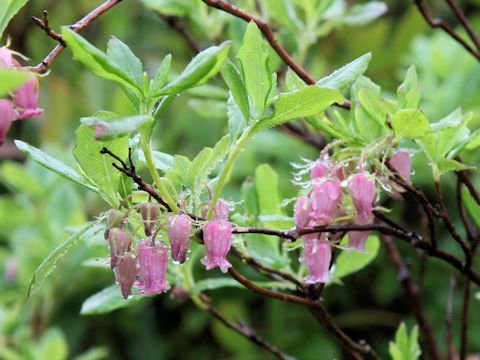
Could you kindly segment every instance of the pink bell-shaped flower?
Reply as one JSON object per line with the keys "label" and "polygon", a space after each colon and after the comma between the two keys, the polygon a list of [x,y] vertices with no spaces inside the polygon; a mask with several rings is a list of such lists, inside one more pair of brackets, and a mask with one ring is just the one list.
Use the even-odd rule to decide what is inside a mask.
{"label": "pink bell-shaped flower", "polygon": [[190,234],[192,230],[192,222],[189,216],[183,214],[181,215],[174,215],[168,218],[167,231],[168,237],[170,242],[171,250],[171,255],[173,260],[180,263],[184,263],[187,258],[187,253],[191,242],[190,238]]}
{"label": "pink bell-shaped flower", "polygon": [[321,160],[317,160],[314,165],[311,169],[310,173],[312,182],[314,180],[321,179],[327,176],[328,174],[329,162],[327,161]]}
{"label": "pink bell-shaped flower", "polygon": [[33,117],[41,115],[44,110],[38,107],[39,97],[39,85],[37,77],[33,76],[25,83],[12,93],[13,100],[18,110],[18,113],[15,120],[19,120]]}
{"label": "pink bell-shaped flower", "polygon": [[331,246],[327,241],[320,239],[309,239],[304,241],[304,255],[303,260],[309,271],[310,275],[304,278],[304,282],[308,284],[325,283],[331,279],[331,275],[329,269],[332,256]]}
{"label": "pink bell-shaped flower", "polygon": [[[348,234],[349,241],[348,248],[356,250],[360,252],[366,252],[365,247],[366,239],[367,241],[370,231],[350,231]],[[355,219],[354,224],[359,225],[367,225],[373,223],[373,215],[357,215]]]}
{"label": "pink bell-shaped flower", "polygon": [[295,204],[294,211],[294,216],[295,224],[297,228],[306,228],[308,225],[310,218],[310,211],[311,213],[310,204],[310,199],[306,196],[302,196],[297,199],[297,200]]}
{"label": "pink bell-shaped flower", "polygon": [[140,205],[140,212],[142,219],[144,223],[144,231],[147,236],[152,236],[152,231],[154,226],[158,220],[159,214],[159,205],[151,202],[145,202]]}
{"label": "pink bell-shaped flower", "polygon": [[127,253],[130,249],[132,241],[132,237],[130,233],[121,229],[117,228],[113,228],[108,230],[108,234],[107,239],[109,243],[110,247],[111,263],[111,267],[112,269],[116,267],[118,263],[119,258]]}
{"label": "pink bell-shaped flower", "polygon": [[388,161],[392,168],[396,170],[406,181],[410,181],[411,172],[412,168],[412,162],[411,155],[408,151],[402,150],[398,150],[392,154]]}
{"label": "pink bell-shaped flower", "polygon": [[115,276],[117,281],[120,285],[121,290],[123,298],[126,300],[131,293],[131,289],[135,281],[137,274],[137,268],[135,260],[132,256],[128,255],[120,256],[117,263],[117,265],[114,270]]}
{"label": "pink bell-shaped flower", "polygon": [[14,65],[14,61],[13,59],[11,50],[6,47],[0,47],[0,68],[12,68]]}
{"label": "pink bell-shaped flower", "polygon": [[228,205],[227,202],[222,199],[219,199],[216,204],[214,210],[214,214],[213,219],[216,220],[228,220],[228,217],[230,210]]}
{"label": "pink bell-shaped flower", "polygon": [[147,242],[143,241],[139,243],[137,254],[138,270],[139,278],[136,284],[139,290],[139,293],[146,294],[159,293],[168,291],[170,287],[169,283],[166,281],[166,277],[168,261],[168,251],[165,245],[162,243],[158,245],[149,245]]}
{"label": "pink bell-shaped flower", "polygon": [[12,102],[6,99],[0,99],[0,147],[4,143],[7,133],[10,128],[11,124],[14,119],[14,108]]}
{"label": "pink bell-shaped flower", "polygon": [[350,177],[348,185],[351,195],[353,203],[358,215],[366,216],[371,214],[376,191],[375,182],[374,180],[369,178],[365,173],[359,173]]}
{"label": "pink bell-shaped flower", "polygon": [[205,265],[207,270],[210,270],[218,266],[222,272],[226,272],[231,265],[226,258],[231,246],[232,240],[232,227],[231,223],[225,220],[213,220],[205,224],[203,228],[203,236],[206,254],[201,263]]}
{"label": "pink bell-shaped flower", "polygon": [[311,206],[312,210],[310,214],[311,218],[316,221],[316,225],[324,225],[333,222],[333,217],[338,206],[342,200],[342,188],[338,183],[332,180],[327,180],[319,184],[316,184],[312,192]]}

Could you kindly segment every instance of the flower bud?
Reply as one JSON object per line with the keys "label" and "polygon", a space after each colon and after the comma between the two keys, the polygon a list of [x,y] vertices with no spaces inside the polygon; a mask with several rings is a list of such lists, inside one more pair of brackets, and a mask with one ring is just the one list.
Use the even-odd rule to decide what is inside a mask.
{"label": "flower bud", "polygon": [[412,165],[411,157],[410,153],[404,150],[399,150],[392,154],[388,161],[392,168],[396,170],[406,181],[410,181]]}
{"label": "flower bud", "polygon": [[158,204],[157,204],[150,202],[145,202],[140,205],[140,212],[144,225],[145,234],[148,236],[152,236],[152,231],[155,224],[158,220],[159,214],[159,209]]}
{"label": "flower bud", "polygon": [[[350,231],[348,234],[349,241],[348,248],[354,249],[361,252],[366,252],[364,247],[370,233],[370,231]],[[359,225],[367,225],[373,223],[373,215],[360,215],[362,214],[356,216],[354,224]]]}
{"label": "flower bud", "polygon": [[33,76],[25,83],[12,93],[13,100],[15,104],[19,111],[16,117],[16,120],[26,119],[27,118],[39,116],[43,113],[43,109],[38,107],[39,97],[39,87],[38,78],[35,76]]}
{"label": "flower bud", "polygon": [[158,245],[149,245],[143,241],[139,243],[139,249],[137,256],[139,278],[137,285],[140,293],[145,294],[159,293],[168,291],[170,288],[170,284],[166,281],[166,277],[168,262],[168,251],[165,245],[162,243]]}
{"label": "flower bud", "polygon": [[315,220],[317,225],[324,225],[333,222],[333,217],[338,206],[342,200],[342,188],[336,181],[328,180],[315,185],[312,194],[313,197],[311,203],[312,212],[310,214],[312,219]]}
{"label": "flower bud", "polygon": [[314,165],[311,169],[310,173],[311,177],[311,180],[321,179],[327,176],[328,175],[328,171],[329,163],[328,161],[318,160],[317,160]]}
{"label": "flower bud", "polygon": [[304,254],[303,261],[307,267],[310,273],[310,275],[304,278],[304,282],[308,284],[325,283],[331,279],[331,275],[329,269],[332,256],[331,246],[327,241],[314,239],[310,239],[304,242]]}
{"label": "flower bud", "polygon": [[202,259],[202,264],[205,264],[207,271],[219,266],[222,272],[226,272],[231,265],[226,258],[231,246],[232,240],[232,227],[231,223],[225,220],[215,220],[213,221],[207,222],[203,228],[203,236],[206,254],[206,257]]}
{"label": "flower bud", "polygon": [[295,204],[294,211],[294,216],[295,224],[297,228],[306,228],[310,219],[310,201],[308,197],[306,196],[302,196],[297,199],[297,200]]}
{"label": "flower bud", "polygon": [[348,185],[352,198],[353,203],[357,211],[358,215],[366,216],[371,214],[372,210],[373,202],[375,198],[375,194],[376,190],[375,185],[375,181],[366,176],[365,173],[360,173],[352,176],[349,180],[349,185]]}
{"label": "flower bud", "polygon": [[187,253],[191,242],[190,238],[190,234],[192,229],[192,222],[189,216],[182,214],[184,215],[174,215],[168,218],[167,231],[170,243],[171,249],[172,260],[181,263],[185,262],[187,258]]}
{"label": "flower bud", "polygon": [[127,299],[131,292],[131,289],[135,281],[137,273],[137,268],[135,260],[132,256],[126,255],[119,257],[117,266],[115,267],[114,271],[116,279],[120,286],[123,298]]}
{"label": "flower bud", "polygon": [[230,210],[228,205],[227,202],[222,199],[219,199],[215,205],[213,219],[216,220],[228,220],[228,217]]}
{"label": "flower bud", "polygon": [[113,228],[108,231],[108,241],[110,246],[111,258],[111,269],[115,268],[118,264],[118,258],[126,254],[130,249],[132,240],[132,236],[127,232],[118,228]]}
{"label": "flower bud", "polygon": [[125,217],[122,211],[121,211],[117,209],[111,209],[108,211],[107,222],[107,229],[116,228],[122,228]]}
{"label": "flower bud", "polygon": [[12,68],[14,64],[14,63],[11,50],[6,47],[0,47],[0,68]]}
{"label": "flower bud", "polygon": [[7,133],[10,128],[12,122],[14,118],[14,108],[12,102],[6,99],[0,99],[0,147],[4,143]]}

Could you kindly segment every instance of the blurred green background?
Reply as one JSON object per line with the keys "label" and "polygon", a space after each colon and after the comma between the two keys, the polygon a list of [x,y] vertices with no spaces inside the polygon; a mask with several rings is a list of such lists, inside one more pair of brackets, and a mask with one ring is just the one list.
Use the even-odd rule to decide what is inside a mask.
{"label": "blurred green background", "polygon": [[[74,133],[80,118],[101,109],[127,115],[132,113],[132,107],[119,88],[95,77],[72,59],[68,49],[57,58],[49,75],[41,79],[41,105],[45,110],[43,117],[14,124],[9,134],[10,139],[0,152],[0,359],[7,359],[242,359],[267,359],[271,356],[224,327],[192,304],[162,294],[108,314],[84,316],[79,314],[82,304],[89,296],[113,283],[113,276],[110,270],[83,264],[86,259],[107,256],[108,249],[102,238],[93,237],[71,250],[37,294],[26,300],[27,288],[34,270],[55,246],[67,238],[71,229],[80,226],[107,206],[100,199],[25,159],[13,146],[11,139],[21,139],[71,164]],[[472,127],[478,127],[480,101],[480,64],[442,32],[430,30],[410,2],[389,0],[386,15],[363,26],[354,26],[323,23],[325,34],[301,54],[297,38],[273,21],[279,37],[317,79],[366,52],[374,54],[367,75],[380,85],[386,93],[394,92],[409,65],[416,64],[422,92],[422,109],[434,122],[458,107],[475,111]],[[346,278],[343,285],[329,285],[324,292],[325,304],[339,325],[355,339],[366,339],[383,356],[387,356],[388,341],[392,339],[400,320],[414,325],[408,302],[385,252],[383,248],[369,267]],[[217,307],[231,318],[240,316],[280,349],[301,359],[349,358],[307,311],[294,305],[262,298],[245,290],[228,288],[211,293]],[[110,36],[114,35],[129,45],[142,60],[148,72],[153,72],[166,54],[173,54],[173,68],[180,71],[194,54],[182,38],[153,11],[138,1],[124,1],[87,28],[83,36],[103,50]],[[206,145],[212,146],[225,132],[226,112],[222,102],[204,97],[182,95],[170,106],[154,137],[158,150],[192,157]],[[236,163],[234,176],[226,191],[227,197],[238,200],[240,184],[262,163],[269,162],[280,175],[280,193],[285,197],[295,196],[296,190],[291,181],[291,162],[303,157],[313,159],[318,155],[314,149],[276,130],[268,130],[258,135]],[[14,19],[8,29],[13,49],[31,58],[31,64],[37,64],[55,44],[29,18],[47,9],[53,29],[74,22],[100,3],[92,0],[73,1],[38,0],[29,2]],[[450,276],[455,275],[447,265],[431,259],[424,281],[422,300],[440,344],[445,336],[444,320]],[[184,18],[187,28],[202,48],[230,38],[238,49],[245,23],[212,10],[210,16],[199,20],[192,14]],[[386,201],[384,205],[404,224],[415,223],[420,213],[414,203]],[[474,301],[471,308],[470,335],[471,352],[480,352],[480,302]],[[431,195],[431,176],[425,158],[416,155],[414,183]],[[462,3],[475,29],[480,23],[479,1],[468,1]],[[419,254],[400,242],[399,246],[415,275],[419,270]],[[458,344],[461,291],[461,281],[454,297],[454,342]],[[454,203],[455,177],[446,176],[444,185],[448,203]],[[430,2],[435,13],[456,24],[442,1]],[[478,164],[479,154],[464,154],[467,163]],[[250,7],[254,1],[239,1],[239,5]],[[244,273],[253,277],[258,276],[248,268]],[[224,87],[220,78],[210,83]],[[449,239],[442,245],[450,249]]]}

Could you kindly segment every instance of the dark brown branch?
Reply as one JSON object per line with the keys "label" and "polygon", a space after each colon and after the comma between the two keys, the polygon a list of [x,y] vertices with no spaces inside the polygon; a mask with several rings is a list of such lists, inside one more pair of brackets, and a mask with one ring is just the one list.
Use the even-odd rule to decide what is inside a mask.
{"label": "dark brown branch", "polygon": [[452,328],[453,316],[453,298],[454,292],[456,285],[456,280],[452,275],[449,282],[449,293],[448,297],[446,315],[445,319],[446,331],[446,339],[448,355],[448,360],[453,360],[457,359],[457,356],[455,348],[453,344]]}
{"label": "dark brown branch", "polygon": [[[462,196],[461,192],[462,188],[462,183],[460,179],[461,178],[457,178],[456,195],[456,200],[459,213],[463,224],[467,234],[468,239],[471,245],[475,240],[477,236],[476,229],[472,225],[469,219],[464,205],[462,200]],[[473,251],[472,254],[473,257]]]}
{"label": "dark brown branch", "polygon": [[467,188],[470,194],[474,199],[479,206],[480,204],[480,197],[473,184],[467,172],[463,170],[464,171],[460,171],[456,172],[457,175],[462,182]]}
{"label": "dark brown branch", "polygon": [[467,32],[470,38],[474,44],[478,51],[479,49],[480,51],[480,43],[479,38],[478,38],[469,21],[465,15],[456,1],[457,0],[446,0],[446,1],[454,13],[455,15]]}
{"label": "dark brown branch", "polygon": [[305,292],[306,287],[303,283],[292,275],[288,273],[266,266],[261,263],[254,258],[243,253],[236,248],[232,246],[230,252],[234,255],[238,257],[244,262],[250,265],[256,269],[260,271],[268,274],[274,279],[278,280],[279,277],[290,282],[297,286],[300,289]]}
{"label": "dark brown branch", "polygon": [[287,302],[294,303],[302,305],[311,306],[315,306],[316,302],[312,300],[301,297],[294,295],[263,288],[257,285],[249,280],[241,274],[232,267],[228,269],[228,273],[236,280],[247,288],[261,295],[272,298]]}
{"label": "dark brown branch", "polygon": [[[224,0],[201,0],[207,5],[226,12],[247,22],[254,22],[261,31],[269,43],[283,61],[307,84],[312,85],[316,83],[316,81],[311,74],[308,73],[290,54],[281,44],[276,37],[272,29],[264,20],[249,13]],[[351,102],[347,100],[342,104],[337,104],[346,109],[351,109]]]}
{"label": "dark brown branch", "polygon": [[251,328],[241,320],[237,320],[237,322],[234,322],[226,318],[219,310],[215,308],[212,304],[211,298],[204,294],[200,294],[199,296],[202,302],[205,306],[208,311],[218,320],[227,327],[233,330],[247,339],[256,345],[264,349],[269,352],[276,357],[281,360],[295,360],[295,358],[290,356],[286,354],[270,343],[261,337]]}
{"label": "dark brown branch", "polygon": [[279,125],[275,128],[279,129],[288,134],[299,139],[305,143],[312,145],[320,151],[327,145],[325,139],[316,136],[307,130],[302,129],[291,122],[287,122],[287,123]]}
{"label": "dark brown branch", "polygon": [[421,334],[424,338],[427,350],[431,359],[441,359],[440,351],[432,330],[432,328],[425,314],[421,301],[421,296],[419,288],[414,282],[411,276],[411,272],[406,265],[403,260],[400,253],[394,243],[391,237],[385,235],[384,240],[390,259],[397,273],[398,280],[400,281],[408,298],[408,302],[416,318],[421,330]]}
{"label": "dark brown branch", "polygon": [[56,32],[50,27],[48,17],[48,11],[44,9],[43,14],[43,19],[38,18],[32,15],[32,19],[35,24],[43,30],[44,30],[46,34],[55,40],[59,42],[62,46],[66,46],[66,44],[63,39],[63,38],[60,34]]}
{"label": "dark brown branch", "polygon": [[[84,17],[71,26],[70,24],[70,28],[74,31],[78,33],[82,31],[100,16],[122,1],[123,0],[107,0]],[[47,56],[43,59],[41,63],[36,66],[30,67],[23,67],[23,69],[41,74],[48,72],[49,68],[57,56],[66,48],[65,44],[60,42],[57,46],[55,46]]]}
{"label": "dark brown branch", "polygon": [[432,28],[440,28],[461,45],[471,54],[480,61],[480,51],[476,49],[469,44],[460,36],[456,33],[452,27],[441,20],[433,17],[430,12],[424,0],[414,0],[415,4],[425,20]]}
{"label": "dark brown branch", "polygon": [[461,320],[461,329],[460,352],[460,360],[466,359],[467,352],[468,348],[468,327],[470,299],[470,292],[471,282],[467,277],[465,280],[465,284],[463,296],[463,302]]}
{"label": "dark brown branch", "polygon": [[162,20],[166,22],[168,26],[179,34],[185,41],[191,50],[194,54],[198,53],[202,50],[200,45],[196,41],[187,30],[185,24],[179,17],[167,15],[160,13],[156,13]]}

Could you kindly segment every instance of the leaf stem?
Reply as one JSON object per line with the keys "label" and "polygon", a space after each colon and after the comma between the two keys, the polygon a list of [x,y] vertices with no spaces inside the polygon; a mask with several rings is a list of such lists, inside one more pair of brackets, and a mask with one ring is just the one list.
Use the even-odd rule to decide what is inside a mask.
{"label": "leaf stem", "polygon": [[176,203],[167,190],[164,185],[161,179],[155,166],[150,144],[150,139],[145,132],[141,132],[141,144],[145,157],[147,166],[152,177],[155,185],[159,192],[162,197],[165,201],[170,207],[173,213],[179,213],[179,209]]}
{"label": "leaf stem", "polygon": [[212,201],[206,217],[208,219],[212,219],[214,209],[216,204],[219,199],[224,186],[227,182],[235,161],[238,156],[248,140],[252,137],[252,129],[248,127],[238,139],[235,144],[232,150],[228,156],[227,161],[221,172],[214,192]]}

